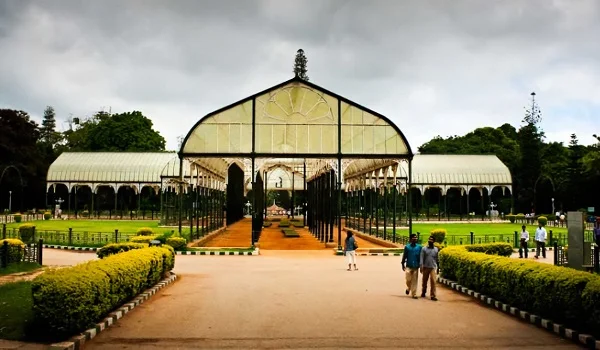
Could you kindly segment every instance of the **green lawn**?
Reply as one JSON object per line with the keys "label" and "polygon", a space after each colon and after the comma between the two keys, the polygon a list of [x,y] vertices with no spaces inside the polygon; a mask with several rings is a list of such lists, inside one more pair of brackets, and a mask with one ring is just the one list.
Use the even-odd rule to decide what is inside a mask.
{"label": "green lawn", "polygon": [[[39,264],[30,262],[23,262],[19,263],[16,263],[10,264],[5,268],[0,268],[0,276],[5,275],[21,272],[28,272],[36,270],[40,268],[41,267]],[[0,293],[0,297],[2,296]]]}
{"label": "green lawn", "polygon": [[[37,221],[29,222],[36,226],[36,229],[40,231],[67,231],[71,227],[75,233],[76,231],[83,232],[114,232],[116,228],[123,233],[135,233],[140,227],[150,227],[160,232],[169,230],[170,228],[158,228],[158,221],[118,220],[41,220]],[[7,228],[17,228],[23,223],[12,223],[7,225]]]}
{"label": "green lawn", "polygon": [[[446,229],[448,235],[459,235],[469,236],[471,231],[476,235],[503,235],[512,234],[516,231],[520,232],[522,224],[502,223],[466,223],[462,224],[436,223],[420,223],[416,224],[413,224],[413,231],[428,235],[433,229]],[[567,233],[567,228],[553,227],[546,227],[547,231],[553,230],[553,233]],[[533,225],[526,225],[531,237],[533,236],[537,227]],[[408,233],[408,228],[404,230]]]}
{"label": "green lawn", "polygon": [[12,340],[24,340],[26,336],[25,331],[33,316],[32,308],[33,304],[31,285],[31,281],[8,283],[0,286],[0,338]]}

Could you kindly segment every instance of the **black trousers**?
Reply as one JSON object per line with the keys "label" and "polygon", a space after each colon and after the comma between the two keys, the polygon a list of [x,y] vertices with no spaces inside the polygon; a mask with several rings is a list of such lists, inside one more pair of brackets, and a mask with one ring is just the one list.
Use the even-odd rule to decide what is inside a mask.
{"label": "black trousers", "polygon": [[528,247],[527,243],[529,243],[524,240],[526,239],[522,239],[521,238],[520,243],[519,254],[521,259],[523,256],[523,250],[525,253],[525,258],[528,258]]}
{"label": "black trousers", "polygon": [[545,242],[536,241],[536,257],[539,257],[540,253],[540,249],[542,250],[542,254],[543,258],[546,258],[546,255]]}

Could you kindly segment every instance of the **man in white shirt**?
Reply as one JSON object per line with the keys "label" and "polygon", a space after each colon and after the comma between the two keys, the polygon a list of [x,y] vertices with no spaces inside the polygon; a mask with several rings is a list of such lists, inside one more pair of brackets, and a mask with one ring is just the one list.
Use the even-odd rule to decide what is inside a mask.
{"label": "man in white shirt", "polygon": [[522,230],[520,233],[520,245],[519,252],[520,258],[523,258],[523,250],[525,253],[525,258],[528,258],[528,249],[529,233],[526,229],[525,225],[522,226]]}
{"label": "man in white shirt", "polygon": [[540,253],[540,249],[542,249],[542,254],[543,258],[547,258],[546,257],[545,243],[547,235],[545,228],[544,228],[540,222],[539,225],[535,233],[536,249],[536,253],[535,258],[538,259]]}

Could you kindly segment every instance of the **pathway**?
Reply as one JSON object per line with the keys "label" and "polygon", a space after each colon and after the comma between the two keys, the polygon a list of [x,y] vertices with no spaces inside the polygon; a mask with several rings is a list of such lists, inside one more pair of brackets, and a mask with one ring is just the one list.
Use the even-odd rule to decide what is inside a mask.
{"label": "pathway", "polygon": [[[263,229],[259,241],[261,251],[268,250],[327,250],[331,252],[331,248],[327,248],[324,243],[315,238],[306,228],[294,228],[301,236],[297,238],[285,238],[281,230],[278,226],[278,222],[273,222],[272,226]],[[227,227],[226,231],[203,245],[206,247],[246,247],[250,246],[251,230],[251,219],[245,218]],[[357,238],[357,242],[360,248],[380,248],[381,246],[377,244]],[[334,240],[337,244],[337,227],[334,227]],[[346,237],[345,232],[342,232],[342,240]]]}
{"label": "pathway", "polygon": [[404,295],[404,277],[400,270],[400,258],[373,257],[358,259],[359,271],[347,272],[343,257],[331,255],[330,251],[267,251],[260,257],[237,256],[225,257],[213,257],[177,256],[176,270],[181,279],[126,315],[117,325],[102,333],[86,345],[86,349],[235,348],[406,348],[436,349],[440,348],[471,349],[493,348],[498,349],[578,349],[576,345],[526,323],[520,322],[500,312],[482,306],[471,298],[441,287],[438,293],[439,303],[424,299],[414,300]]}

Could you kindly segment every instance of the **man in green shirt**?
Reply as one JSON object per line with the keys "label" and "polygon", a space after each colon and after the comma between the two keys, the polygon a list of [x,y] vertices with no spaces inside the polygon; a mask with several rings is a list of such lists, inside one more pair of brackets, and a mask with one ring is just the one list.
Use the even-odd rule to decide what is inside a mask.
{"label": "man in green shirt", "polygon": [[407,296],[410,293],[414,299],[417,299],[417,292],[418,280],[420,264],[420,257],[422,246],[417,243],[417,234],[410,234],[410,243],[405,246],[402,258],[402,269],[406,274],[406,282],[407,288],[405,292]]}

